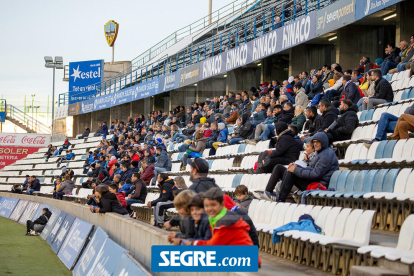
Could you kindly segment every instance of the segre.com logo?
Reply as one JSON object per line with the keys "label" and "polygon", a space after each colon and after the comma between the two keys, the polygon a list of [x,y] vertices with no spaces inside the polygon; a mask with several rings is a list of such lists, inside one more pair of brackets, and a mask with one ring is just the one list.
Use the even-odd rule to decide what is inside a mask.
{"label": "segre.com logo", "polygon": [[151,259],[151,270],[154,272],[258,272],[258,250],[257,246],[152,246]]}

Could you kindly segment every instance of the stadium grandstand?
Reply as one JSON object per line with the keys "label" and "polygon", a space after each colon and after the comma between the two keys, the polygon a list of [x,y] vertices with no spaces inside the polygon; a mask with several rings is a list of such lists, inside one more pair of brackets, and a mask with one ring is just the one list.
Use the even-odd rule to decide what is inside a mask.
{"label": "stadium grandstand", "polygon": [[[296,0],[263,0],[259,1],[237,1],[210,17],[197,21],[191,29],[175,33],[133,60],[131,67],[114,77],[97,84],[95,93],[70,91],[59,95],[56,122],[64,125],[68,116],[73,116],[73,136],[55,132],[51,144],[0,170],[0,215],[24,224],[39,217],[45,207],[53,212],[43,231],[28,231],[45,239],[65,265],[78,276],[96,269],[89,259],[99,259],[95,251],[103,250],[102,240],[108,241],[107,251],[119,252],[112,267],[104,266],[108,275],[116,275],[127,262],[143,275],[159,272],[151,270],[151,246],[173,244],[179,248],[185,245],[257,245],[259,252],[259,275],[279,273],[283,275],[414,275],[414,26],[409,11],[414,11],[414,1]],[[79,229],[81,234],[76,241],[82,241],[76,253],[67,245],[75,242],[74,232]],[[73,227],[64,231],[56,233],[65,222]],[[64,258],[70,253],[80,257]],[[213,209],[217,201],[222,209]],[[238,272],[220,272],[225,276]]]}

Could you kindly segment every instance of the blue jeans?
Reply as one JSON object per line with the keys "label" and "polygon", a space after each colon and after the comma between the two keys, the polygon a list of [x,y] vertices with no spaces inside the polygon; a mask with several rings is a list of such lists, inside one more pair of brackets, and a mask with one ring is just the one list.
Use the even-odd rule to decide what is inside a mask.
{"label": "blue jeans", "polygon": [[187,163],[189,155],[188,153],[184,153],[181,160],[182,166],[182,167],[186,167],[188,163]]}
{"label": "blue jeans", "polygon": [[375,138],[379,140],[386,140],[387,138],[387,133],[390,132],[390,133],[394,132],[398,119],[399,118],[389,113],[384,112],[386,113],[382,113],[379,121],[378,124],[377,134],[376,134]]}
{"label": "blue jeans", "polygon": [[406,65],[410,63],[411,62],[406,62],[408,63],[402,63],[397,65],[397,68],[398,72],[401,72],[406,70]]}
{"label": "blue jeans", "polygon": [[334,97],[339,96],[340,94],[340,92],[336,90],[328,90],[325,94],[325,99],[329,101],[331,101],[331,98]]}
{"label": "blue jeans", "polygon": [[26,191],[26,194],[29,195],[33,195],[34,189],[30,189]]}
{"label": "blue jeans", "polygon": [[161,167],[155,167],[154,172],[155,176],[154,174],[153,182],[152,180],[153,185],[155,185],[158,173],[167,171],[165,168]]}
{"label": "blue jeans", "polygon": [[187,139],[187,138],[188,137],[183,134],[177,133],[171,138],[171,142],[181,142]]}
{"label": "blue jeans", "polygon": [[239,138],[232,138],[231,140],[230,138],[229,144],[232,145],[236,144],[245,139]]}
{"label": "blue jeans", "polygon": [[189,145],[183,144],[184,145],[180,145],[178,148],[179,151],[181,152],[185,152],[189,147]]}
{"label": "blue jeans", "polygon": [[272,124],[268,124],[265,129],[263,133],[258,137],[258,140],[268,140],[270,135],[271,138],[272,137],[276,135],[275,132],[275,126]]}
{"label": "blue jeans", "polygon": [[381,70],[382,76],[384,76],[388,74],[388,71],[397,67],[397,64],[393,62],[389,61],[384,62],[381,66]]}
{"label": "blue jeans", "polygon": [[363,106],[363,101],[367,98],[363,97],[365,98],[361,98],[357,103],[357,108],[358,106],[359,111],[363,111],[362,104]]}
{"label": "blue jeans", "polygon": [[131,212],[130,206],[133,204],[137,203],[140,204],[144,204],[144,202],[138,199],[128,199],[126,200],[127,206],[127,208],[126,208],[128,212]]}

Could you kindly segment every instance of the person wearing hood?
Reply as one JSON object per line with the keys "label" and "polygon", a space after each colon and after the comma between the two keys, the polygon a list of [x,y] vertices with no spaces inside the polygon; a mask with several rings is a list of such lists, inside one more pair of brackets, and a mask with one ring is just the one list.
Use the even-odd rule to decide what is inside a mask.
{"label": "person wearing hood", "polygon": [[216,183],[215,184],[215,180],[216,179],[207,177],[209,170],[209,164],[205,159],[197,157],[198,158],[190,159],[188,161],[188,165],[190,165],[190,180],[193,184],[188,188],[199,193],[205,192],[211,188],[216,187],[218,187]]}
{"label": "person wearing hood", "polygon": [[297,160],[299,156],[301,149],[298,144],[295,140],[293,132],[289,129],[287,124],[283,122],[275,123],[275,132],[277,139],[276,145],[274,150],[268,154],[268,151],[265,151],[260,154],[258,159],[256,172],[252,171],[250,173],[270,173],[277,164],[286,165]]}
{"label": "person wearing hood", "polygon": [[61,185],[57,191],[55,195],[55,198],[58,199],[62,199],[63,195],[70,194],[72,194],[73,189],[77,187],[76,186],[75,183],[71,180],[71,176],[70,174],[66,176],[65,180]]}
{"label": "person wearing hood", "polygon": [[85,126],[85,130],[83,134],[77,137],[79,139],[83,139],[88,137],[90,133],[90,130],[88,126]]}
{"label": "person wearing hood", "polygon": [[301,107],[305,108],[308,106],[309,102],[308,97],[305,92],[305,89],[303,88],[301,83],[296,83],[293,88],[293,89],[296,94],[294,107],[299,106],[303,106]]}
{"label": "person wearing hood", "polygon": [[340,106],[340,110],[341,116],[339,116],[335,123],[325,130],[331,143],[335,141],[341,141],[351,139],[352,134],[354,130],[358,127],[359,122],[357,114],[358,110],[357,106],[347,99],[346,99],[341,102]]}
{"label": "person wearing hood", "polygon": [[290,163],[287,169],[283,166],[277,166],[276,171],[272,172],[271,180],[275,183],[281,179],[282,181],[279,194],[273,194],[266,189],[265,196],[272,201],[285,202],[293,186],[295,186],[302,191],[306,190],[308,185],[314,182],[318,182],[327,187],[328,189],[329,182],[332,175],[335,171],[339,170],[338,160],[334,151],[329,146],[329,142],[328,137],[325,132],[318,132],[311,138],[317,155],[312,159],[307,167],[302,167],[294,163]]}
{"label": "person wearing hood", "polygon": [[154,172],[154,176],[152,181],[152,185],[155,185],[158,173],[167,171],[171,171],[172,164],[171,160],[168,155],[167,152],[160,147],[156,147],[156,154],[157,152],[158,159],[154,166],[155,167]]}
{"label": "person wearing hood", "polygon": [[195,136],[195,139],[184,154],[181,159],[181,164],[182,162],[181,168],[185,168],[188,158],[200,157],[204,154],[203,153],[206,148],[206,143],[207,139],[203,136],[203,132],[197,132]]}
{"label": "person wearing hood", "polygon": [[129,218],[129,214],[127,210],[122,206],[117,197],[116,194],[110,192],[108,186],[109,185],[98,185],[95,190],[95,198],[98,203],[98,206],[90,206],[90,208],[91,212],[96,213],[101,213],[113,212],[124,216],[128,216]]}
{"label": "person wearing hood", "polygon": [[48,208],[43,208],[41,216],[34,221],[28,220],[26,221],[26,225],[27,229],[26,236],[30,236],[31,234],[30,235],[31,230],[35,231],[36,232],[35,236],[38,233],[42,232],[42,231],[46,225],[50,218],[52,214],[49,210]]}
{"label": "person wearing hood", "polygon": [[342,81],[344,89],[343,91],[344,95],[344,99],[348,99],[349,100],[355,104],[357,104],[361,98],[361,94],[356,84],[352,82],[351,77],[350,75],[344,75]]}
{"label": "person wearing hood", "polygon": [[247,139],[249,135],[253,134],[253,127],[249,119],[249,118],[248,114],[243,114],[237,121],[238,126],[234,132],[234,133],[230,140],[229,139],[229,144],[232,145],[238,143],[243,140]]}
{"label": "person wearing hood", "polygon": [[162,209],[162,213],[160,213],[160,206],[173,203],[174,199],[174,195],[173,192],[178,189],[175,185],[173,179],[169,178],[167,174],[165,173],[160,173],[157,177],[158,184],[160,189],[160,194],[158,199],[151,201],[148,202],[147,205],[149,208],[154,207],[154,224],[163,224],[164,222],[164,209]]}

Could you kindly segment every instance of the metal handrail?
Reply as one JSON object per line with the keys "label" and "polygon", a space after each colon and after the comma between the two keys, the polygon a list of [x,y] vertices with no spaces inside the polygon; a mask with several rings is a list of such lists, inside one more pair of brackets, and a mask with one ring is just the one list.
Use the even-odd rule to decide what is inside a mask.
{"label": "metal handrail", "polygon": [[50,127],[35,119],[31,116],[25,112],[14,106],[10,104],[6,106],[6,115],[10,117],[10,118],[18,121],[25,125],[32,130],[39,133],[51,133],[51,127]]}
{"label": "metal handrail", "polygon": [[[302,11],[296,14],[296,8],[288,18],[285,18],[285,3],[291,3],[291,0],[280,0],[269,7],[262,12],[257,13],[213,36],[196,44],[186,47],[175,54],[138,68],[123,74],[117,77],[115,82],[109,81],[109,86],[107,85],[108,80],[97,84],[98,90],[96,94],[85,96],[85,99],[87,99],[116,92],[126,87],[131,86],[151,80],[155,77],[170,73],[189,65],[197,63],[218,53],[224,52],[236,46],[241,45],[270,31],[274,30],[274,19],[281,13],[281,21],[282,25],[296,20],[298,16],[305,15],[310,12],[324,7],[332,3],[332,0],[319,0],[315,1],[309,0],[294,0],[295,5],[299,3],[302,5]],[[70,91],[59,95],[59,105],[63,105],[68,104],[69,96]],[[244,38],[237,39],[240,33],[240,29]],[[282,10],[275,8],[281,5],[283,6]],[[85,94],[88,92],[80,92],[75,95]],[[219,44],[219,47],[212,47],[213,43],[215,45]]]}

